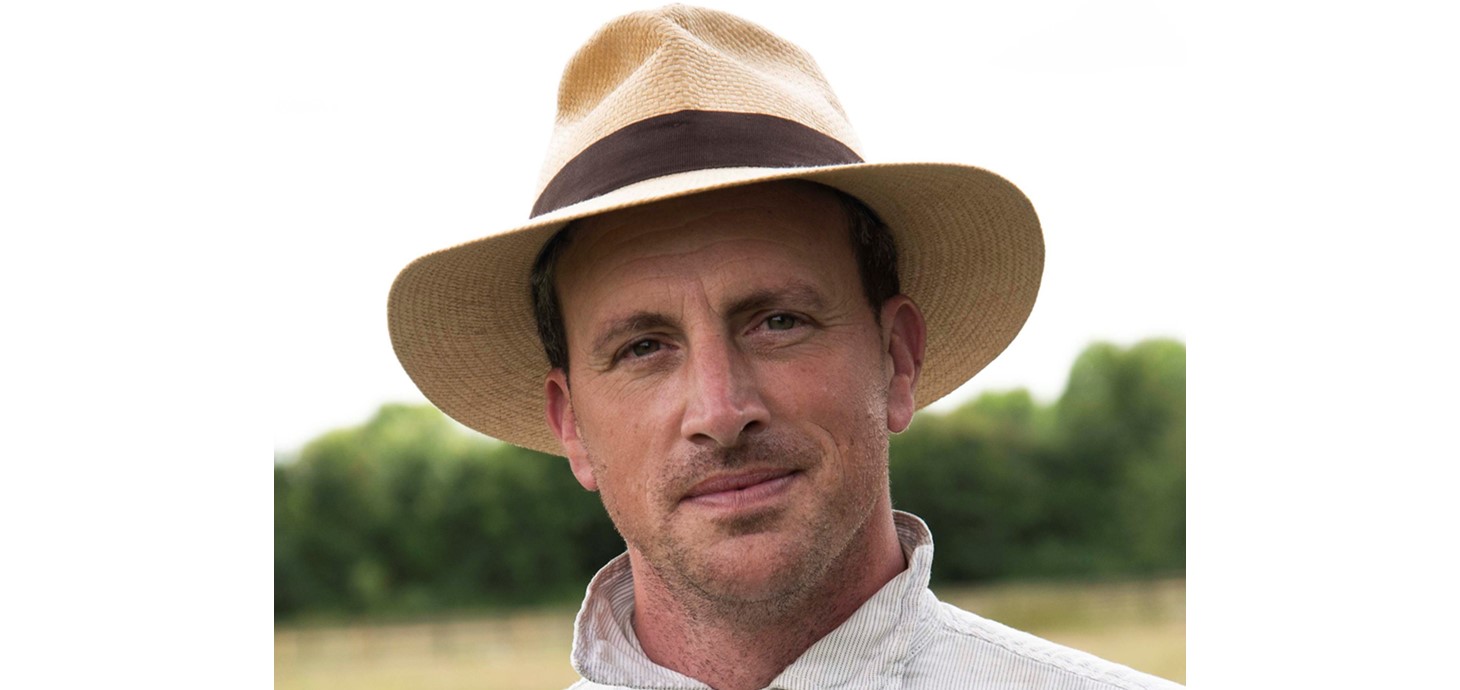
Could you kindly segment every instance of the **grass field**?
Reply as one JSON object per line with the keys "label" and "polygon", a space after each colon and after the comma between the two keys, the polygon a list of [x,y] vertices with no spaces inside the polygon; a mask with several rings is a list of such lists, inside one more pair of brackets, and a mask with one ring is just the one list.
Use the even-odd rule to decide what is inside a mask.
{"label": "grass field", "polygon": [[[575,608],[563,607],[473,619],[330,627],[280,627],[275,630],[275,686],[277,690],[322,690],[340,688],[364,690],[518,690],[565,687],[577,678],[568,663]],[[938,589],[939,598],[981,615],[1052,640],[1163,677],[1185,683],[1185,581],[1176,579],[1144,582],[1008,584]]]}

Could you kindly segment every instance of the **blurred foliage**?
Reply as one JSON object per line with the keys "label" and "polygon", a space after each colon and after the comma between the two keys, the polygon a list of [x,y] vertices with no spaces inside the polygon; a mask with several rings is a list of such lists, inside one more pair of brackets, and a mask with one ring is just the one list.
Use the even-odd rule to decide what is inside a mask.
{"label": "blurred foliage", "polygon": [[[363,426],[329,432],[275,464],[275,616],[278,621],[306,615],[419,614],[468,608],[578,599],[590,576],[624,548],[597,497],[578,486],[564,460],[466,433],[430,406],[385,405]],[[1092,345],[1076,359],[1062,397],[1044,406],[1023,390],[988,393],[945,415],[920,413],[910,429],[892,440],[890,471],[894,506],[921,516],[936,535],[935,581],[972,582],[1002,578],[1135,575],[1181,572],[1185,563],[1185,346],[1172,340],[1149,340],[1125,349],[1104,343]]]}
{"label": "blurred foliage", "polygon": [[923,517],[936,537],[935,581],[981,581],[995,578],[1136,575],[1181,572],[1185,564],[1185,346],[1172,340],[1148,340],[1126,349],[1103,343],[1089,346],[1076,360],[1064,393],[1052,406],[1038,405],[1024,390],[986,394],[944,416],[921,415],[907,432],[892,439],[890,472],[894,505]]}

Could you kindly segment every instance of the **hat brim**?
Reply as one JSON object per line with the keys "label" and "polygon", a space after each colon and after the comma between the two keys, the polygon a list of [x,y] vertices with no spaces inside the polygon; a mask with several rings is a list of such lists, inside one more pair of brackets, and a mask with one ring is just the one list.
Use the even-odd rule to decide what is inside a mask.
{"label": "hat brim", "polygon": [[919,409],[939,399],[973,377],[1004,350],[1022,328],[1033,307],[1042,276],[1044,247],[1038,219],[1026,196],[1002,177],[977,167],[942,163],[881,163],[809,168],[728,168],[693,171],[643,181],[533,219],[529,223],[421,257],[400,272],[389,293],[388,321],[393,347],[406,372],[431,402],[460,423],[497,439],[557,456],[562,449],[545,422],[544,378],[550,369],[537,335],[528,274],[544,242],[572,221],[619,209],[717,189],[784,179],[804,179],[834,187],[860,199],[889,226],[897,242],[902,290],[921,307],[927,324],[927,347],[916,396]]}

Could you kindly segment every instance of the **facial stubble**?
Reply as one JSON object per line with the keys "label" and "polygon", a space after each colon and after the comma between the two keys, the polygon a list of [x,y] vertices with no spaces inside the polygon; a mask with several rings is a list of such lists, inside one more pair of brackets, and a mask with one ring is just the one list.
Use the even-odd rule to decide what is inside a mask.
{"label": "facial stubble", "polygon": [[[808,436],[764,430],[745,437],[740,444],[729,448],[700,448],[667,464],[652,485],[640,488],[665,506],[656,524],[642,525],[629,522],[618,491],[600,491],[604,505],[617,529],[687,616],[750,629],[797,616],[814,615],[817,600],[835,595],[838,584],[856,580],[865,565],[853,546],[865,543],[876,507],[887,486],[887,436],[870,430],[880,429],[886,414],[870,408],[865,419],[852,427],[866,432],[838,441],[825,432],[827,446]],[[785,469],[808,475],[797,478],[814,484],[796,489],[816,491],[826,483],[813,481],[812,473],[853,472],[857,477],[831,484],[841,489],[837,495],[799,497],[797,506],[780,506],[713,523],[713,539],[753,542],[756,534],[779,532],[793,540],[773,546],[774,552],[748,549],[738,558],[711,554],[703,533],[676,531],[679,500],[692,485],[714,472],[742,467]],[[608,469],[584,438],[586,451],[601,487],[614,486]],[[772,569],[770,576],[751,586],[741,565]],[[810,515],[794,509],[812,500]]]}

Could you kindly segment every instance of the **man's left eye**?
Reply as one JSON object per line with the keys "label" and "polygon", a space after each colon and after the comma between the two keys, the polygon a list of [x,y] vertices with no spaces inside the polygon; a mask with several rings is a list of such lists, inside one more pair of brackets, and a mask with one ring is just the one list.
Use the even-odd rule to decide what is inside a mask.
{"label": "man's left eye", "polygon": [[768,317],[764,323],[769,330],[788,330],[793,328],[800,324],[800,320],[796,317],[788,314],[777,314]]}

